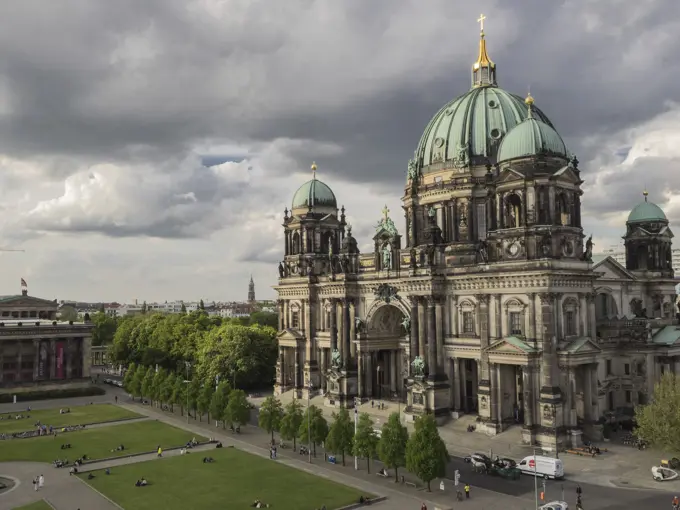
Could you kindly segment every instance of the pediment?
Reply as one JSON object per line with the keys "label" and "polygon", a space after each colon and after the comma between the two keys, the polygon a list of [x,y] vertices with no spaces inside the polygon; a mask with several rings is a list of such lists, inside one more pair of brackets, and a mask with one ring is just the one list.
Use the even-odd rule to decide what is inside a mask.
{"label": "pediment", "polygon": [[569,183],[574,184],[579,184],[582,182],[579,176],[575,172],[573,167],[569,166],[565,166],[553,174],[550,179],[554,181]]}
{"label": "pediment", "polygon": [[289,328],[286,328],[278,333],[277,338],[280,341],[296,341],[304,339],[304,335],[297,330]]}
{"label": "pediment", "polygon": [[574,340],[564,347],[563,351],[573,355],[574,354],[595,354],[601,352],[601,350],[597,344],[587,337],[581,337]]}
{"label": "pediment", "polygon": [[511,354],[518,355],[516,354],[526,355],[537,351],[536,350],[517,337],[509,337],[500,340],[491,345],[486,349],[489,354]]}
{"label": "pediment", "polygon": [[594,265],[593,271],[600,274],[600,279],[611,280],[619,280],[630,281],[635,280],[635,277],[611,256],[608,256]]}
{"label": "pediment", "polygon": [[496,180],[496,185],[502,184],[508,182],[514,182],[520,179],[525,179],[525,175],[518,171],[510,167],[506,167],[508,168],[503,169],[501,173]]}
{"label": "pediment", "polygon": [[55,310],[57,309],[57,302],[30,296],[17,295],[15,296],[4,296],[0,297],[0,308],[15,308],[19,307],[28,309],[33,308],[40,308],[44,310],[47,308]]}

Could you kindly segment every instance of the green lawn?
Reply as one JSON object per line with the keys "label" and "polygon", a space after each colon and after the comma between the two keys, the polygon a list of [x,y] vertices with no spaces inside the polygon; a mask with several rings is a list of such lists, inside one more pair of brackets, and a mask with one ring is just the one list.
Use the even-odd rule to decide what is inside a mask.
{"label": "green lawn", "polygon": [[[270,504],[274,510],[312,510],[325,504],[328,510],[336,509],[358,501],[360,491],[339,484],[287,466],[274,461],[231,448],[211,450],[207,453],[199,452],[112,468],[109,476],[98,470],[93,480],[87,480],[85,473],[81,477],[98,490],[127,510],[146,510],[150,508],[159,508],[165,510],[185,510],[189,508],[227,508],[235,510],[246,509],[257,499]],[[144,477],[150,484],[145,487],[135,487],[135,481]],[[202,464],[202,458],[208,454],[216,460],[211,464]]]}
{"label": "green lawn", "polygon": [[[85,454],[92,459],[97,459],[155,450],[158,444],[163,448],[182,446],[194,437],[199,441],[205,441],[206,439],[155,420],[150,420],[124,424],[99,427],[61,434],[56,437],[48,436],[26,439],[20,439],[0,441],[0,462],[9,461],[24,461],[51,462],[59,458],[71,461]],[[110,452],[121,444],[125,446],[125,451]],[[71,443],[71,449],[63,450],[59,447],[65,443]]]}
{"label": "green lawn", "polygon": [[[52,409],[34,410],[28,412],[25,408],[20,411],[0,414],[0,433],[7,433],[28,431],[34,429],[34,424],[39,421],[44,425],[61,426],[78,425],[140,417],[140,415],[112,404],[96,404],[69,408],[71,413],[59,414],[59,408]],[[31,417],[18,420],[10,417],[21,414]]]}
{"label": "green lawn", "polygon": [[52,510],[52,507],[43,500],[41,500],[36,502],[26,505],[20,507],[16,507],[12,510]]}

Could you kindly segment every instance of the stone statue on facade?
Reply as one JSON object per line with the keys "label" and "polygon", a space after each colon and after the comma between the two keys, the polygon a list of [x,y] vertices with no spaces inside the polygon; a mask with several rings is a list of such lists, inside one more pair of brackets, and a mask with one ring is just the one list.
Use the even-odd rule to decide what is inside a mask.
{"label": "stone statue on facade", "polygon": [[427,257],[427,262],[429,266],[434,266],[435,264],[435,256],[436,250],[434,245],[432,245],[427,247],[426,255]]}
{"label": "stone statue on facade", "polygon": [[412,360],[411,366],[413,370],[413,375],[416,376],[422,376],[424,375],[425,363],[423,359],[419,356],[416,356],[413,361]]}
{"label": "stone statue on facade", "polygon": [[386,244],[383,248],[382,253],[383,270],[390,270],[392,266],[392,254],[389,245]]}
{"label": "stone statue on facade", "polygon": [[382,284],[378,286],[375,292],[375,297],[379,300],[384,302],[388,304],[394,299],[399,299],[398,292],[396,288],[388,284]]}
{"label": "stone statue on facade", "polygon": [[278,269],[280,278],[283,278],[285,275],[285,271],[284,266],[282,262],[280,262],[278,266]]}
{"label": "stone statue on facade", "polygon": [[418,256],[415,247],[411,247],[409,254],[410,254],[410,258],[409,265],[410,269],[417,269],[418,265],[418,261],[417,260]]}
{"label": "stone statue on facade", "polygon": [[453,163],[456,168],[463,168],[469,165],[469,149],[467,144],[460,144],[457,148],[456,152],[456,156],[454,159]]}
{"label": "stone statue on facade", "polygon": [[418,177],[418,171],[416,162],[414,159],[410,159],[408,163],[408,178],[412,181],[416,181]]}
{"label": "stone statue on facade", "polygon": [[363,320],[359,317],[355,317],[355,329],[357,333],[363,333],[364,331],[365,324]]}
{"label": "stone statue on facade", "polygon": [[409,316],[405,316],[401,323],[401,325],[405,330],[407,335],[408,333],[409,335],[411,328],[411,321]]}
{"label": "stone statue on facade", "polygon": [[341,355],[338,349],[337,348],[332,351],[331,356],[331,366],[334,368],[338,368],[342,365]]}
{"label": "stone statue on facade", "polygon": [[484,263],[488,263],[488,248],[486,240],[480,240],[477,244],[476,251],[477,249],[477,256],[478,260]]}
{"label": "stone statue on facade", "polygon": [[592,257],[593,249],[594,244],[592,240],[592,235],[590,235],[587,240],[586,243],[586,247],[583,256],[583,260],[586,261],[590,262],[592,261]]}
{"label": "stone statue on facade", "polygon": [[347,255],[343,255],[340,260],[340,264],[341,266],[342,272],[346,274],[350,272],[350,268],[349,259]]}

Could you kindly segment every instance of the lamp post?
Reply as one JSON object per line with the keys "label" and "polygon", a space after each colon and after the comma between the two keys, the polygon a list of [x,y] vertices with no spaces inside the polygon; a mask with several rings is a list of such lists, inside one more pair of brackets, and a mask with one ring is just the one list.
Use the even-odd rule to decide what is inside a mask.
{"label": "lamp post", "polygon": [[189,385],[191,381],[189,379],[189,375],[191,366],[191,362],[185,361],[186,374],[186,378],[184,382],[186,385],[186,392],[187,402],[186,406],[187,420],[187,424],[189,424]]}
{"label": "lamp post", "polygon": [[[358,424],[358,402],[356,397],[355,396],[354,403],[354,432],[355,436],[356,436]],[[355,451],[354,460],[354,464],[355,470],[358,470],[358,458]]]}
{"label": "lamp post", "polygon": [[538,486],[537,470],[536,455],[536,449],[534,447],[533,451],[534,473],[535,497],[535,509],[538,510],[539,508]]}
{"label": "lamp post", "polygon": [[310,380],[308,391],[307,401],[308,429],[308,462],[310,463],[312,462],[311,453],[311,435],[312,437],[311,428],[311,423],[310,400],[310,396],[312,389],[312,384]]}

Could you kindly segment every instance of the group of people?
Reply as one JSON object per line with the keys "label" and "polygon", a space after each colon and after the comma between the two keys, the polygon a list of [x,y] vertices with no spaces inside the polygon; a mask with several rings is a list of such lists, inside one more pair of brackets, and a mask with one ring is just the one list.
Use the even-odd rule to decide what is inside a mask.
{"label": "group of people", "polygon": [[149,485],[148,484],[147,480],[143,477],[140,479],[139,479],[135,482],[135,486],[137,487],[141,487]]}
{"label": "group of people", "polygon": [[251,506],[251,507],[256,508],[269,508],[270,505],[262,502],[258,499],[256,499],[252,505]]}
{"label": "group of people", "polygon": [[33,484],[35,492],[36,491],[43,488],[45,483],[44,475],[40,474],[42,475],[36,476],[33,480]]}

